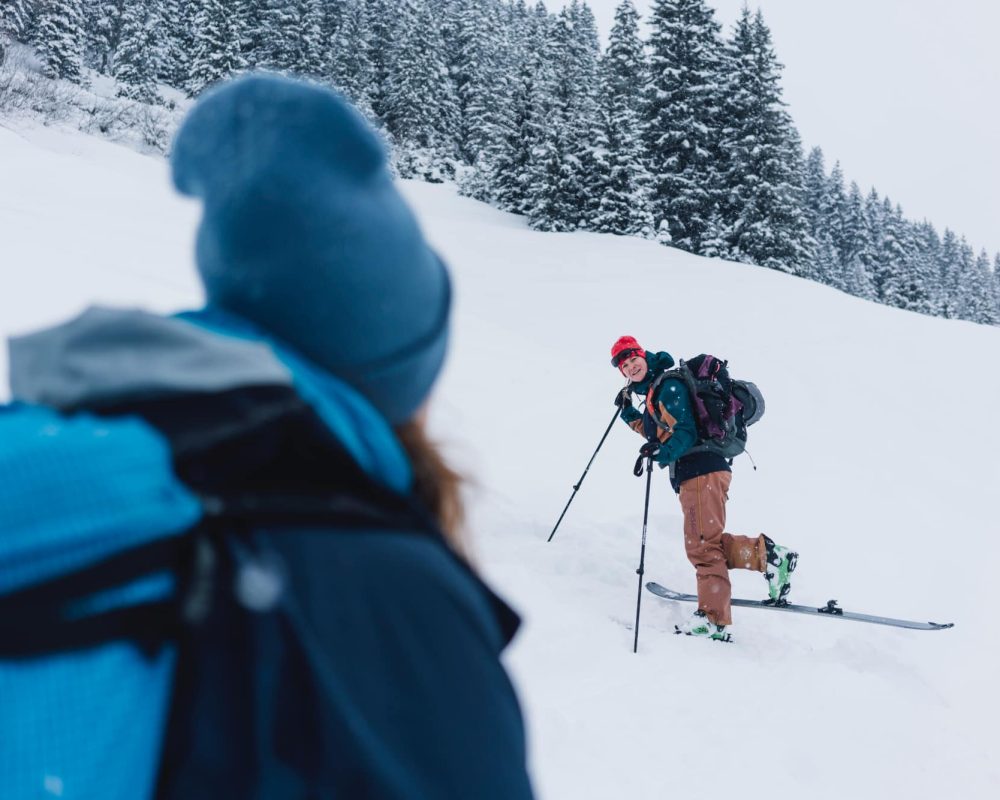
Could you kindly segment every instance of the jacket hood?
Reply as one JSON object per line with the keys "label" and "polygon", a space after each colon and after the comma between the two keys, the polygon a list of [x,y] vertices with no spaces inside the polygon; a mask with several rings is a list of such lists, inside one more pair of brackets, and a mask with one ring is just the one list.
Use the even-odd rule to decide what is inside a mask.
{"label": "jacket hood", "polygon": [[356,390],[265,335],[241,318],[210,308],[173,317],[164,317],[143,311],[91,307],[73,320],[43,331],[9,340],[11,393],[15,400],[71,412],[154,398],[197,393],[212,393],[253,386],[290,386],[317,411],[323,421],[365,471],[397,491],[407,491],[412,478],[408,461],[388,422]]}
{"label": "jacket hood", "polygon": [[630,384],[631,390],[635,393],[645,395],[648,391],[650,386],[659,374],[673,367],[675,362],[672,356],[667,351],[659,351],[657,352],[647,351],[646,358],[648,369],[646,378],[642,381]]}

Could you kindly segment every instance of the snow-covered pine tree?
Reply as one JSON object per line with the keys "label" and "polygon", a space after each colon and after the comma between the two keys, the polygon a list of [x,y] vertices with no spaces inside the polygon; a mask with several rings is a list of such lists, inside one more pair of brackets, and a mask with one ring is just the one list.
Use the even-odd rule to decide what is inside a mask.
{"label": "snow-covered pine tree", "polygon": [[158,78],[169,85],[178,88],[184,88],[191,69],[191,60],[196,47],[193,25],[194,14],[198,5],[187,0],[160,0],[160,53]]}
{"label": "snow-covered pine tree", "polygon": [[983,248],[973,264],[972,283],[970,289],[968,301],[968,314],[967,319],[982,324],[996,325],[1000,323],[1000,310],[997,306],[995,290],[995,283],[991,269],[989,255]]}
{"label": "snow-covered pine tree", "polygon": [[735,259],[803,276],[810,274],[814,244],[803,205],[803,168],[798,136],[781,96],[780,67],[772,46],[770,33],[759,10],[753,18],[745,5],[728,48],[729,73],[724,103],[723,156],[721,161],[723,196],[720,206],[729,253]]}
{"label": "snow-covered pine tree", "polygon": [[325,62],[323,48],[323,29],[325,18],[324,0],[285,0],[286,12],[291,21],[283,31],[281,38],[284,50],[278,68],[303,76],[320,77],[324,71]]}
{"label": "snow-covered pine tree", "polygon": [[596,213],[590,223],[592,229],[601,232],[652,237],[653,223],[649,200],[650,175],[646,172],[639,106],[640,89],[645,79],[646,65],[638,27],[639,16],[632,0],[624,0],[617,8],[607,50],[601,62],[602,83],[599,137],[595,154],[595,167],[591,187],[598,200]]}
{"label": "snow-covered pine tree", "polygon": [[426,0],[400,0],[396,28],[398,40],[384,97],[384,122],[399,146],[394,156],[401,176],[440,181],[453,176],[458,122],[458,106],[453,84],[448,74],[440,31]]}
{"label": "snow-covered pine tree", "polygon": [[544,26],[546,36],[542,52],[550,68],[544,72],[546,83],[542,102],[546,111],[539,122],[541,136],[533,149],[529,169],[527,212],[529,224],[538,231],[570,231],[576,228],[581,215],[581,199],[585,188],[578,183],[579,171],[571,161],[576,158],[579,127],[575,112],[578,87],[567,75],[577,66],[573,63],[572,24],[569,8],[564,8],[562,12]]}
{"label": "snow-covered pine tree", "polygon": [[81,0],[48,0],[39,6],[33,40],[43,64],[43,71],[48,77],[65,79],[78,83],[84,82],[83,58],[86,37]]}
{"label": "snow-covered pine tree", "polygon": [[[825,229],[820,231],[817,240],[820,249],[824,254],[823,260],[817,260],[816,279],[843,291],[848,291],[845,282],[844,259],[843,255],[849,248],[847,237],[847,197],[845,192],[843,172],[839,162],[836,161],[827,179],[820,207]],[[829,237],[829,247],[824,247],[823,238],[826,233]],[[833,256],[833,262],[827,263],[826,256]]]}
{"label": "snow-covered pine tree", "polygon": [[959,239],[954,232],[947,228],[942,235],[937,264],[940,290],[940,298],[939,303],[940,315],[946,318],[957,318],[960,306],[960,291],[962,279],[962,257]]}
{"label": "snow-covered pine tree", "polygon": [[845,291],[855,296],[870,300],[875,300],[875,290],[864,259],[871,254],[873,247],[867,222],[865,216],[865,205],[859,186],[852,181],[844,206],[842,221],[843,226],[840,268]]}
{"label": "snow-covered pine tree", "polygon": [[241,51],[242,34],[240,28],[240,18],[232,16],[223,0],[197,0],[197,9],[193,23],[195,35],[195,47],[186,88],[190,96],[195,96],[209,86],[242,70],[245,64]]}
{"label": "snow-covered pine tree", "polygon": [[373,66],[375,77],[370,93],[373,110],[378,118],[384,120],[386,116],[388,101],[387,93],[394,67],[394,63],[401,34],[397,30],[400,24],[396,0],[365,0],[367,19],[369,53],[368,57]]}
{"label": "snow-covered pine tree", "polygon": [[557,77],[565,79],[565,91],[556,90],[565,100],[565,114],[567,137],[566,162],[570,178],[565,187],[573,214],[570,223],[576,228],[593,229],[593,221],[597,214],[600,197],[594,179],[597,168],[595,140],[599,138],[600,119],[599,102],[601,84],[599,64],[600,56],[600,43],[595,19],[591,10],[582,0],[574,0],[562,10],[567,34],[563,53],[565,60],[557,66]]}
{"label": "snow-covered pine tree", "polygon": [[[1000,251],[995,255],[992,267],[992,275],[994,291],[995,303],[998,318],[1000,318]],[[996,323],[1000,326],[1000,320]]]}
{"label": "snow-covered pine tree", "polygon": [[99,72],[109,75],[113,74],[115,57],[121,37],[123,18],[127,0],[95,0],[84,4],[83,8],[84,16],[86,62]]}
{"label": "snow-covered pine tree", "polygon": [[156,4],[150,0],[127,0],[123,9],[120,40],[114,62],[113,74],[120,84],[118,95],[150,104],[158,99],[155,76],[160,72],[156,57],[159,52],[155,39],[157,30],[161,30],[161,22]]}
{"label": "snow-covered pine tree", "polygon": [[924,302],[923,290],[917,273],[916,242],[899,206],[894,207],[889,198],[885,198],[882,205],[881,219],[882,223],[881,237],[878,243],[879,261],[882,266],[882,278],[880,302],[899,308],[914,309],[919,308]]}
{"label": "snow-covered pine tree", "polygon": [[976,287],[978,276],[976,272],[974,251],[964,236],[959,239],[958,254],[958,267],[952,279],[955,318],[974,321],[976,310]]}
{"label": "snow-covered pine tree", "polygon": [[293,34],[298,23],[293,6],[298,4],[298,0],[256,0],[257,8],[253,10],[258,26],[253,33],[253,56],[256,66],[275,71],[287,71],[291,69],[291,60],[294,49],[289,39]]}
{"label": "snow-covered pine tree", "polygon": [[650,77],[644,95],[643,114],[649,172],[653,175],[653,211],[662,240],[667,237],[676,246],[696,253],[700,252],[705,231],[718,205],[721,182],[717,168],[721,144],[720,115],[723,60],[719,25],[704,0],[655,0],[650,19],[651,34],[648,42]]}
{"label": "snow-covered pine tree", "polygon": [[506,37],[501,25],[499,7],[495,0],[448,0],[443,3],[442,12],[448,15],[447,38],[448,69],[455,86],[459,112],[457,142],[459,155],[466,164],[480,163],[480,169],[490,169],[489,162],[496,157],[497,144],[509,128],[511,112],[509,78],[502,69],[503,47]]}
{"label": "snow-covered pine tree", "polygon": [[911,291],[916,300],[911,302],[907,307],[919,312],[936,316],[941,315],[942,303],[942,289],[938,265],[940,260],[941,240],[933,225],[926,220],[917,224],[911,224],[912,238],[914,244],[913,281],[916,285]]}
{"label": "snow-covered pine tree", "polygon": [[375,120],[375,113],[372,107],[371,92],[375,82],[375,68],[370,59],[368,16],[364,0],[347,0],[340,12],[339,26],[333,34],[326,49],[326,64],[324,71],[334,85],[341,91],[370,119]]}
{"label": "snow-covered pine tree", "polygon": [[882,242],[885,236],[883,208],[883,203],[876,190],[872,188],[864,201],[862,214],[864,235],[859,253],[863,264],[872,284],[874,294],[872,299],[884,303],[885,284],[889,269],[885,263]]}
{"label": "snow-covered pine tree", "polygon": [[0,4],[0,41],[5,37],[15,41],[26,41],[33,21],[35,0],[3,0]]}
{"label": "snow-covered pine tree", "polygon": [[542,149],[549,109],[552,101],[550,89],[553,83],[553,65],[547,57],[549,17],[541,1],[530,11],[522,2],[518,2],[511,9],[513,27],[512,40],[514,55],[510,125],[500,144],[489,182],[492,195],[502,209],[521,214],[528,214],[532,204],[534,167]]}
{"label": "snow-covered pine tree", "polygon": [[809,233],[815,243],[815,248],[808,274],[812,279],[827,284],[832,283],[839,261],[836,243],[841,228],[840,215],[844,201],[842,176],[828,178],[825,172],[824,155],[821,148],[815,146],[806,159],[803,180],[803,205],[807,220]]}
{"label": "snow-covered pine tree", "polygon": [[241,58],[245,65],[245,69],[252,70],[260,68],[267,68],[267,62],[270,55],[271,45],[265,17],[269,7],[270,0],[236,0],[235,6],[240,20],[240,31],[241,35],[240,48]]}
{"label": "snow-covered pine tree", "polygon": [[814,238],[818,237],[820,231],[826,223],[823,207],[826,199],[827,177],[825,170],[825,159],[822,149],[818,146],[811,149],[805,161],[803,173],[803,206],[809,226],[809,232]]}

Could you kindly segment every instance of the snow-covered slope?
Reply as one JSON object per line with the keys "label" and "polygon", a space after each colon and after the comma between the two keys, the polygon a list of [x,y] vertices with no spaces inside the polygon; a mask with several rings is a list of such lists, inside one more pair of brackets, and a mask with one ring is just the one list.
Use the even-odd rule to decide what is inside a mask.
{"label": "snow-covered slope", "polygon": [[[996,516],[1000,433],[992,418],[1000,388],[1000,330],[923,317],[863,302],[821,286],[765,270],[693,257],[652,243],[592,234],[541,234],[528,230],[522,220],[459,197],[451,187],[406,183],[403,188],[454,272],[457,297],[454,345],[434,406],[434,428],[476,485],[470,496],[476,552],[484,570],[525,616],[525,626],[508,659],[528,716],[532,773],[542,798],[709,797],[884,798],[993,798],[1000,788],[1000,770],[993,761],[1000,696],[995,677],[1000,638],[993,611],[1000,528]],[[791,596],[816,605],[836,597],[845,608],[957,624],[951,631],[917,632],[736,609],[733,646],[672,636],[672,625],[692,611],[644,594],[638,655],[632,652],[644,484],[630,473],[640,439],[616,425],[551,544],[545,540],[612,415],[611,398],[622,381],[608,363],[610,343],[623,332],[680,357],[707,351],[729,358],[733,373],[757,382],[767,398],[767,414],[750,436],[756,472],[745,457],[736,463],[727,529],[751,535],[763,531],[802,554]],[[39,327],[94,301],[168,309],[199,302],[190,256],[197,208],[172,194],[163,162],[84,136],[0,128],[0,333]],[[690,592],[695,582],[682,550],[680,510],[663,472],[653,482],[645,577]],[[765,582],[755,573],[733,574],[736,594],[762,598]]]}

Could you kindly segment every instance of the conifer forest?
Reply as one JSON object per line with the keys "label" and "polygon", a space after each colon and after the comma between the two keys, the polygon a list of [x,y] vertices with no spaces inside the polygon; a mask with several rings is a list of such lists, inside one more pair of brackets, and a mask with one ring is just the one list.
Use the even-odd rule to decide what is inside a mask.
{"label": "conifer forest", "polygon": [[960,233],[906,217],[900,206],[874,188],[864,191],[816,146],[806,154],[782,96],[780,60],[761,12],[746,7],[731,31],[723,31],[706,0],[654,0],[642,27],[632,0],[620,2],[606,48],[602,48],[593,13],[583,0],[574,0],[556,12],[524,0],[0,0],[0,60],[12,41],[31,46],[46,77],[83,85],[95,74],[114,78],[121,96],[152,105],[164,103],[164,86],[193,97],[221,79],[253,68],[298,74],[334,86],[348,96],[382,133],[400,177],[457,183],[462,193],[520,215],[539,231],[590,231],[646,237],[693,253],[781,270],[877,302],[930,315],[1000,325],[1000,255],[976,250]]}

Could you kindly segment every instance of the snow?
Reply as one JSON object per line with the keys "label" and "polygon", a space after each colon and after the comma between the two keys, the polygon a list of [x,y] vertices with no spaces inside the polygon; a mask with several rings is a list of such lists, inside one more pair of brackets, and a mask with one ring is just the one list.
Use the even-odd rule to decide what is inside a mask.
{"label": "snow", "polygon": [[[506,657],[529,722],[530,768],[541,798],[710,797],[994,798],[1000,786],[1000,768],[993,759],[1000,702],[995,675],[1000,639],[994,617],[1000,436],[991,414],[1000,389],[1000,330],[885,308],[776,272],[692,256],[650,242],[589,233],[531,232],[521,219],[458,196],[452,186],[403,182],[402,188],[455,274],[456,313],[450,361],[435,393],[432,422],[453,459],[475,481],[470,496],[474,549],[483,571],[525,616],[525,626]],[[624,333],[680,357],[707,351],[729,359],[732,372],[759,384],[768,410],[751,432],[750,449],[758,469],[739,458],[730,492],[728,530],[749,535],[762,531],[801,553],[791,600],[820,606],[835,597],[846,610],[957,624],[948,631],[912,631],[736,608],[731,646],[673,636],[672,627],[693,609],[643,593],[639,652],[632,652],[645,481],[630,473],[641,439],[616,424],[551,543],[545,542],[613,413],[612,398],[623,382],[609,364],[610,343]],[[85,135],[24,126],[0,129],[0,332],[6,335],[44,326],[95,302],[170,310],[200,302],[191,256],[198,207],[171,192],[165,162]],[[680,591],[694,591],[693,571],[683,556],[680,509],[663,473],[654,474],[644,576]],[[767,589],[759,573],[733,573],[734,594],[762,599]]]}

